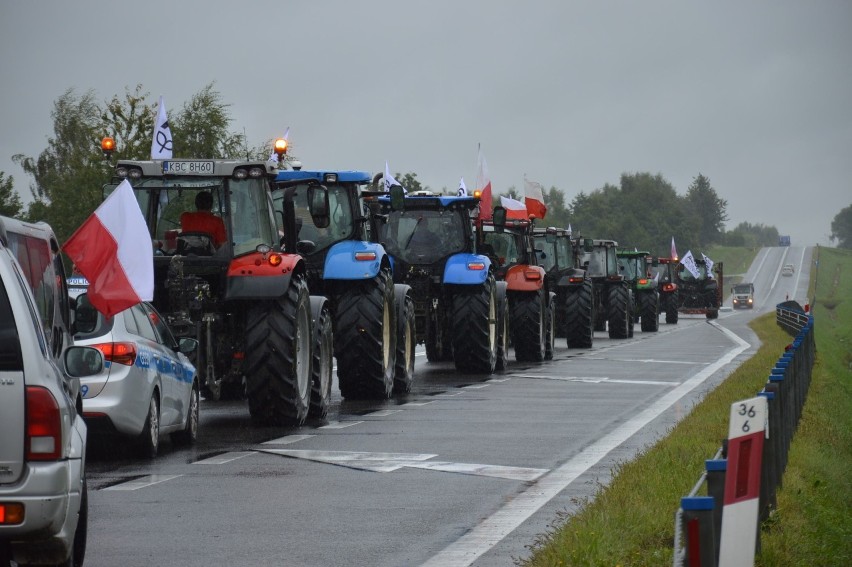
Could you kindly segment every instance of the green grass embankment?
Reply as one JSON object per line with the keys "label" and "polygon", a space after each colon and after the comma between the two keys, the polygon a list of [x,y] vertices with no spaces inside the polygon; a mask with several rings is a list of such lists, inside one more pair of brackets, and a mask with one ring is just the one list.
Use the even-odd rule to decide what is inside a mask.
{"label": "green grass embankment", "polygon": [[[682,496],[688,494],[704,470],[704,461],[714,456],[727,432],[729,409],[732,402],[754,396],[764,385],[769,372],[791,339],[776,323],[773,312],[750,323],[763,345],[672,429],[671,433],[632,461],[616,465],[613,480],[582,505],[575,515],[558,518],[553,530],[540,536],[531,546],[531,556],[519,563],[527,567],[554,566],[666,566],[673,561],[674,517]],[[850,340],[852,335],[852,253],[822,248],[820,255],[814,311],[817,353],[810,393],[791,448],[776,511],[761,529],[761,550],[755,562],[762,567],[800,565],[852,565],[852,522],[849,511],[852,498],[852,395]]]}

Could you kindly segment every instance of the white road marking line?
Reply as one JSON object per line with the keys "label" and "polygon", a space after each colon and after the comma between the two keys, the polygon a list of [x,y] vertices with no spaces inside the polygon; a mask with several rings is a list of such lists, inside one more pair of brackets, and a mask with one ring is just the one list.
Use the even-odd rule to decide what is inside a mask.
{"label": "white road marking line", "polygon": [[598,360],[612,362],[630,362],[662,364],[676,364],[699,365],[706,365],[710,363],[690,361],[676,360],[637,359],[619,359],[603,357],[584,357],[584,360]]}
{"label": "white road marking line", "polygon": [[262,452],[276,454],[287,457],[303,459],[374,472],[392,472],[410,463],[414,463],[436,457],[437,455],[429,454],[379,453],[332,451],[293,450],[281,449],[263,449]]}
{"label": "white road marking line", "polygon": [[341,429],[364,423],[363,421],[348,421],[344,422],[331,422],[326,425],[320,427],[317,429]]}
{"label": "white road marking line", "polygon": [[360,452],[279,449],[261,449],[265,453],[270,453],[288,457],[308,460],[374,472],[392,472],[405,467],[444,472],[501,478],[510,480],[529,481],[536,480],[548,471],[547,469],[466,463],[459,463],[435,461],[428,461],[438,455],[431,454],[380,453]]}
{"label": "white road marking line", "polygon": [[744,351],[751,347],[748,343],[729,330],[710,321],[737,344],[712,364],[705,368],[676,388],[665,394],[649,407],[588,446],[576,456],[535,482],[531,487],[516,496],[500,509],[443,550],[424,563],[421,567],[467,567],[502,540],[581,475],[642,428]]}
{"label": "white road marking line", "polygon": [[218,465],[227,463],[246,457],[255,453],[254,451],[244,451],[240,452],[229,452],[216,456],[194,462],[193,465]]}
{"label": "white road marking line", "polygon": [[290,444],[313,437],[315,435],[289,435],[261,443],[264,445],[276,444],[277,445],[286,444]]}
{"label": "white road marking line", "polygon": [[468,390],[481,389],[485,388],[489,386],[489,384],[473,384],[465,386],[461,389]]}
{"label": "white road marking line", "polygon": [[634,384],[651,385],[675,386],[680,385],[680,382],[670,381],[639,380],[625,379],[614,379],[607,377],[600,377],[564,376],[542,375],[516,375],[516,377],[532,379],[542,379],[558,381],[566,381],[590,383]]}
{"label": "white road marking line", "polygon": [[452,397],[460,395],[464,392],[461,391],[457,391],[459,392],[447,393],[443,393],[436,396],[441,398],[448,397]]}
{"label": "white road marking line", "polygon": [[423,406],[434,403],[434,399],[430,401],[422,402],[409,402],[402,404],[403,407],[408,406],[415,406],[415,407],[419,406]]}
{"label": "white road marking line", "polygon": [[136,490],[171,480],[182,476],[184,475],[150,475],[138,479],[115,485],[102,489],[105,491],[132,491]]}
{"label": "white road marking line", "polygon": [[365,415],[365,417],[385,417],[403,411],[398,409],[393,410],[387,409],[389,410],[378,410]]}
{"label": "white road marking line", "polygon": [[409,463],[404,465],[405,467],[481,476],[485,476],[523,481],[533,481],[549,471],[546,469],[539,469],[533,468],[477,464],[427,461],[419,463]]}
{"label": "white road marking line", "polygon": [[489,382],[498,383],[506,382],[512,379],[510,378],[512,377],[506,377],[504,378],[491,378],[488,380]]}

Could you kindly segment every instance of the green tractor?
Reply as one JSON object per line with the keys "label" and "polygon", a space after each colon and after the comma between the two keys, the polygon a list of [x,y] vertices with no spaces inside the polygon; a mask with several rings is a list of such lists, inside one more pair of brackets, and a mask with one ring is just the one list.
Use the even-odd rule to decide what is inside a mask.
{"label": "green tractor", "polygon": [[657,332],[659,328],[660,296],[657,287],[657,280],[652,272],[653,261],[649,252],[645,251],[623,251],[619,250],[617,254],[619,269],[632,288],[634,300],[633,305],[633,323],[640,322],[642,332]]}
{"label": "green tractor", "polygon": [[582,239],[582,265],[586,276],[591,279],[593,292],[592,303],[595,324],[594,331],[602,331],[607,330],[610,338],[628,338],[633,336],[634,320],[632,316],[633,308],[633,295],[630,286],[618,269],[617,252],[617,241],[598,239]]}
{"label": "green tractor", "polygon": [[540,265],[544,268],[549,289],[555,291],[555,337],[566,337],[568,348],[591,348],[594,335],[593,283],[581,266],[582,253],[579,239],[572,239],[569,231],[559,228],[534,228],[535,246]]}

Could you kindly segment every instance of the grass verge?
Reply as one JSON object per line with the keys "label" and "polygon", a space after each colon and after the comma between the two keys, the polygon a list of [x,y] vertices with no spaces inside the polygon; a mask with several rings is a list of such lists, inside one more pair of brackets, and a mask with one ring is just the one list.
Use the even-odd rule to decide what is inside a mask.
{"label": "grass verge", "polygon": [[[791,339],[776,325],[774,313],[755,319],[750,325],[763,342],[761,347],[671,430],[670,434],[633,460],[615,466],[613,482],[600,488],[592,499],[581,503],[577,514],[557,518],[551,531],[539,536],[531,546],[530,557],[517,562],[527,567],[552,566],[671,566],[673,558],[674,516],[681,498],[689,492],[704,470],[704,461],[714,456],[725,436],[730,405],[738,400],[754,396],[764,385],[769,372]],[[852,531],[849,511],[852,500],[852,484],[848,472],[852,467],[852,408],[849,343],[852,333],[852,253],[822,247],[816,276],[815,329],[818,349],[810,393],[791,450],[778,501],[778,509],[761,529],[761,550],[755,564],[763,566],[852,564]]]}

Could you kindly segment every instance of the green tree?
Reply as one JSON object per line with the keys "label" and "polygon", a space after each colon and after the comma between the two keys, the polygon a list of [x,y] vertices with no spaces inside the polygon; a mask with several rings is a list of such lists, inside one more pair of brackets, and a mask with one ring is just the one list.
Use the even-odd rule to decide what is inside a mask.
{"label": "green tree", "polygon": [[[248,148],[244,134],[229,132],[231,118],[228,109],[231,105],[223,103],[220,93],[214,90],[214,84],[210,83],[183,105],[181,109],[174,118],[169,120],[170,127],[173,138],[174,157],[197,158],[245,158]],[[264,156],[251,156],[255,158],[268,157],[268,153]]]}
{"label": "green tree", "polygon": [[0,215],[10,217],[18,217],[23,212],[23,204],[20,197],[14,189],[14,179],[11,175],[7,178],[5,172],[0,171]]}
{"label": "green tree", "polygon": [[53,136],[48,139],[48,146],[36,159],[19,154],[12,157],[34,181],[29,186],[34,200],[29,206],[25,217],[32,221],[43,220],[50,224],[61,241],[65,241],[101,201],[101,187],[110,175],[100,150],[100,140],[109,129],[105,128],[102,121],[102,111],[91,90],[79,96],[73,89],[69,89],[55,101],[51,115],[54,123]]}
{"label": "green tree", "polygon": [[728,220],[726,211],[727,201],[720,198],[712,187],[708,178],[699,173],[687,191],[686,199],[690,209],[697,215],[698,246],[705,248],[710,245],[723,242],[724,223]]}
{"label": "green tree", "polygon": [[838,240],[838,248],[852,249],[852,205],[849,205],[840,211],[833,219],[831,225],[831,233],[830,237],[832,241]]}
{"label": "green tree", "polygon": [[741,222],[731,231],[724,233],[724,243],[729,246],[742,246],[752,248],[764,246],[777,246],[779,235],[777,228],[773,226],[766,226],[762,224],[757,224],[753,225],[747,222]]}
{"label": "green tree", "polygon": [[544,201],[547,208],[545,219],[538,222],[539,226],[552,226],[562,228],[567,228],[569,223],[569,212],[566,206],[565,198],[565,194],[556,187],[551,185],[550,189],[543,193]]}
{"label": "green tree", "polygon": [[394,178],[409,192],[414,192],[424,190],[430,190],[428,186],[424,186],[417,178],[417,174],[413,172],[408,172],[404,174],[398,173],[394,174]]}
{"label": "green tree", "polygon": [[[125,89],[124,97],[114,96],[103,104],[97,102],[92,90],[80,95],[70,88],[57,99],[51,114],[54,124],[53,136],[48,139],[48,147],[35,158],[19,154],[12,157],[33,180],[29,188],[35,200],[29,206],[24,216],[30,220],[43,220],[50,223],[61,242],[66,240],[85,220],[102,201],[102,186],[111,178],[111,164],[105,161],[99,142],[106,135],[115,138],[117,147],[113,159],[150,159],[150,147],[157,105],[149,101],[149,94],[138,84],[133,91]],[[243,135],[227,131],[231,121],[228,108],[210,83],[190,99],[170,120],[170,127],[174,140],[174,157],[249,157],[253,159],[267,159],[270,145],[249,147]]]}

